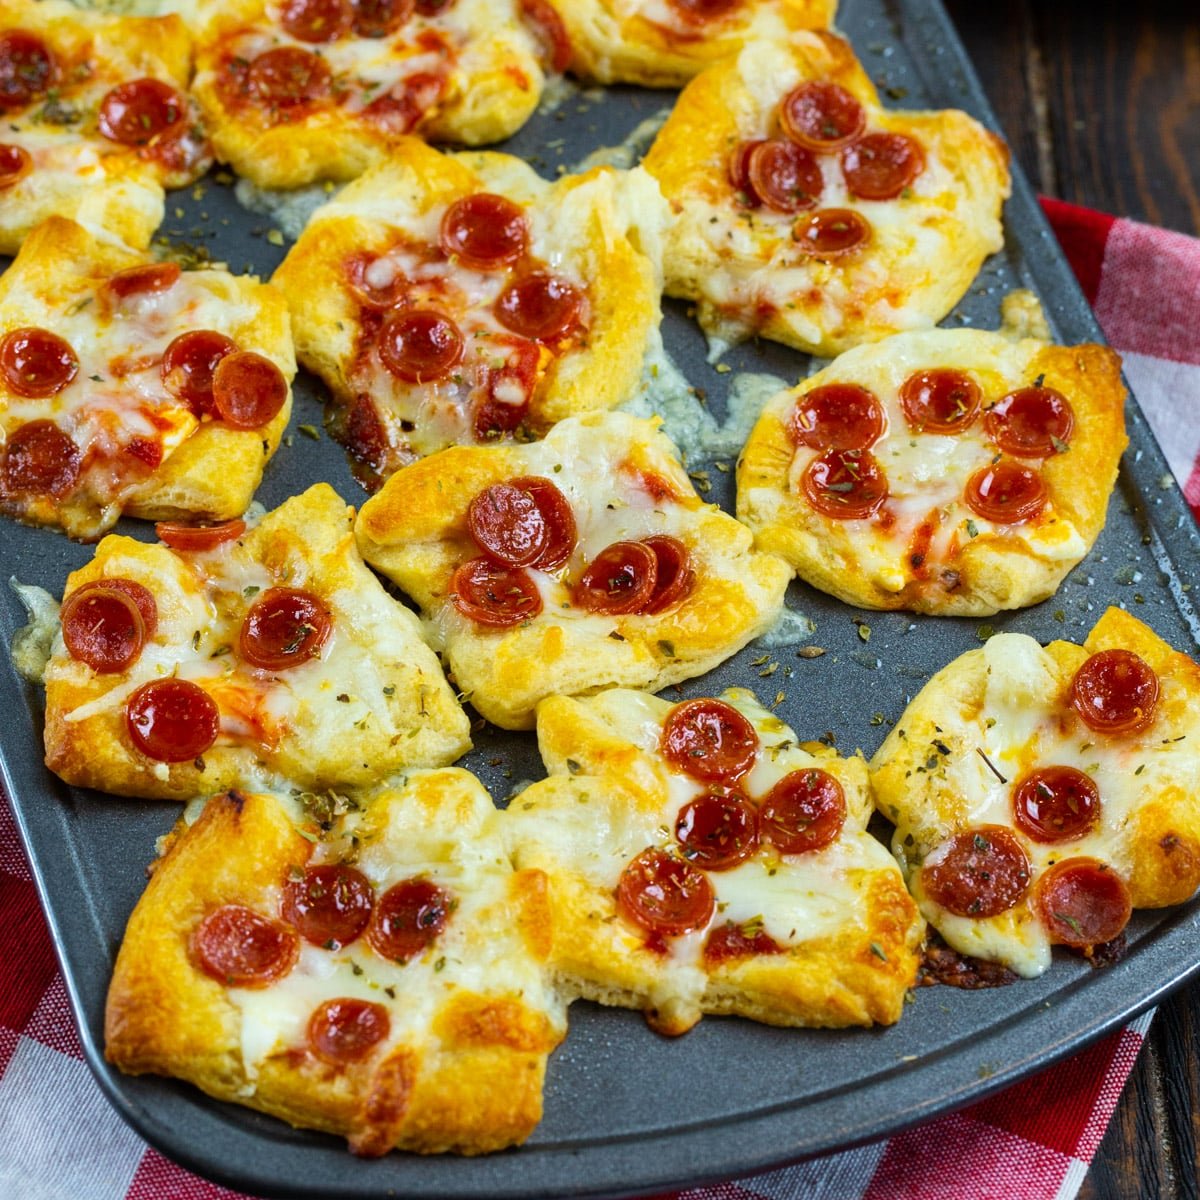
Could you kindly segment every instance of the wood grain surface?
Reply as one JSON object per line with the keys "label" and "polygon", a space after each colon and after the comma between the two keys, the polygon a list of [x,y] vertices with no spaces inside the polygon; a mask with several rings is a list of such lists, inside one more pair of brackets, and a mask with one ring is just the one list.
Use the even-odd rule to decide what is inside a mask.
{"label": "wood grain surface", "polygon": [[[1006,3],[945,0],[1017,157],[1039,191],[1073,202],[1200,235],[1200,0],[1010,0]],[[1080,1200],[1198,1200],[1200,1190],[1200,987],[1191,987],[1162,1005],[1105,1137],[1079,1193]]]}

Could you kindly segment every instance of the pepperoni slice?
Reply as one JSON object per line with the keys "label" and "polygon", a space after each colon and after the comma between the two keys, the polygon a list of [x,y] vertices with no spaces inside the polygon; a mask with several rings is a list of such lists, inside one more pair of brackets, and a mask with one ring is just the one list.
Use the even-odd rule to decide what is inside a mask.
{"label": "pepperoni slice", "polygon": [[986,415],[985,424],[988,435],[1002,451],[1020,457],[1046,458],[1065,449],[1073,430],[1075,414],[1065,396],[1053,388],[1033,386],[1016,390],[1003,397]]}
{"label": "pepperoni slice", "polygon": [[170,342],[164,353],[160,368],[161,379],[168,392],[185,403],[196,417],[213,413],[213,374],[221,360],[237,351],[236,343],[225,335],[213,330],[195,330],[179,335]]}
{"label": "pepperoni slice", "polygon": [[491,485],[472,499],[467,512],[468,527],[474,540],[487,557],[498,563],[516,567],[531,565],[541,557],[549,537],[545,518],[533,495],[524,487],[525,479],[516,479],[507,482]]}
{"label": "pepperoni slice", "polygon": [[616,615],[644,612],[654,595],[657,577],[657,554],[642,542],[620,541],[610,545],[595,556],[574,587],[572,595],[574,603],[588,611]]}
{"label": "pepperoni slice", "polygon": [[754,855],[759,841],[758,817],[755,808],[746,797],[736,792],[726,794],[708,793],[690,802],[679,811],[675,826],[675,835],[681,846],[684,859],[708,870],[728,870]]}
{"label": "pepperoni slice", "polygon": [[[283,29],[294,38],[305,43],[318,44],[336,40],[346,31],[350,23],[350,4],[343,0],[284,0],[279,9],[278,20]],[[358,14],[362,4],[355,4],[355,24],[357,33]],[[409,0],[409,11],[413,6]]]}
{"label": "pepperoni slice", "polygon": [[264,356],[248,351],[235,351],[221,357],[212,375],[213,408],[216,416],[235,429],[256,430],[266,425],[278,415],[288,398],[288,384],[279,367]]}
{"label": "pepperoni slice", "polygon": [[1030,865],[1025,852],[1014,835],[1002,826],[987,825],[956,834],[931,854],[922,869],[922,881],[926,894],[936,903],[951,913],[966,917],[993,917],[1013,907],[1024,897],[1030,881]]}
{"label": "pepperoni slice", "polygon": [[1112,868],[1095,858],[1081,856],[1063,860],[1051,867],[1038,881],[1035,891],[1036,908],[1052,942],[1080,949],[1086,949],[1114,940],[1126,928],[1132,912],[1131,898],[1126,884]]}
{"label": "pepperoni slice", "polygon": [[760,802],[761,835],[785,854],[803,854],[823,849],[838,838],[847,815],[843,790],[836,778],[821,769],[810,768],[793,771],[778,782]]}
{"label": "pepperoni slice", "polygon": [[379,334],[378,349],[381,362],[392,374],[407,382],[424,383],[444,377],[462,358],[464,351],[464,338],[457,324],[450,317],[431,309],[411,309],[396,314],[388,319]]}
{"label": "pepperoni slice", "polygon": [[196,525],[167,521],[157,522],[155,526],[156,537],[169,547],[179,552],[207,552],[241,537],[247,528],[243,519],[234,519],[215,525]]}
{"label": "pepperoni slice", "polygon": [[900,195],[925,169],[925,156],[920,144],[906,135],[887,132],[876,132],[867,135],[847,146],[841,151],[841,164],[844,179],[851,194],[860,199],[875,201],[890,200]]}
{"label": "pepperoni slice", "polygon": [[759,738],[751,722],[730,704],[717,699],[705,698],[685,702],[674,707],[664,723],[659,743],[660,752],[672,767],[702,781],[732,783],[752,768],[759,748]]}
{"label": "pepperoni slice", "polygon": [[563,277],[548,271],[538,270],[511,281],[497,298],[494,308],[495,316],[504,326],[520,336],[543,342],[559,341],[573,331],[580,323],[584,306],[584,293]]}
{"label": "pepperoni slice", "polygon": [[444,930],[451,910],[451,896],[446,890],[429,880],[414,878],[398,883],[389,888],[378,901],[367,930],[367,940],[375,951],[383,957],[403,965],[432,945]]}
{"label": "pepperoni slice", "polygon": [[1126,734],[1145,730],[1153,723],[1160,692],[1159,681],[1155,671],[1143,658],[1128,650],[1114,649],[1100,652],[1089,657],[1074,676],[1069,693],[1070,703],[1088,727],[1098,732],[1113,734]]}
{"label": "pepperoni slice", "polygon": [[741,5],[742,0],[668,0],[669,6],[684,20],[691,24],[703,24],[723,18]]}
{"label": "pepperoni slice", "polygon": [[366,876],[354,867],[342,864],[305,867],[299,879],[290,879],[284,884],[280,910],[280,916],[310,943],[337,951],[356,940],[369,924],[374,902],[374,891]]}
{"label": "pepperoni slice", "polygon": [[850,383],[833,383],[814,388],[798,397],[789,418],[788,429],[794,444],[820,450],[866,450],[885,433],[886,417],[882,404],[868,389]]}
{"label": "pepperoni slice", "polygon": [[319,597],[306,590],[276,587],[268,589],[255,600],[244,618],[239,637],[239,649],[242,658],[253,666],[266,670],[277,671],[297,666],[317,656],[332,630],[333,618],[331,611]]}
{"label": "pepperoni slice", "polygon": [[456,0],[416,0],[416,11],[423,16],[437,16],[449,10]]}
{"label": "pepperoni slice", "polygon": [[[494,439],[516,430],[524,420],[538,381],[538,374],[541,363],[541,351],[537,343],[522,339],[509,345],[502,365],[486,368],[486,392],[476,409],[474,420],[474,433],[478,440]],[[504,350],[503,344],[498,344],[497,349]]]}
{"label": "pepperoni slice", "polygon": [[657,614],[663,612],[686,599],[694,589],[696,578],[695,570],[691,566],[691,554],[687,546],[680,540],[670,535],[655,535],[641,540],[642,544],[651,549],[656,557],[656,568],[654,590],[650,598],[641,611],[647,614]]}
{"label": "pepperoni slice", "polygon": [[707,876],[688,863],[672,857],[659,849],[650,847],[637,856],[623,871],[616,889],[616,908],[622,917],[652,934],[660,936],[677,936],[705,927],[715,910],[715,894]]}
{"label": "pepperoni slice", "polygon": [[542,47],[545,58],[553,71],[561,73],[570,65],[572,54],[571,43],[564,23],[558,12],[548,0],[521,0],[521,13],[523,18],[533,26],[533,31]]}
{"label": "pepperoni slice", "polygon": [[76,591],[64,602],[61,612],[61,626],[65,644],[70,655],[99,673],[123,672],[139,657],[146,640],[146,631],[139,607],[123,590],[101,586]]}
{"label": "pepperoni slice", "polygon": [[794,142],[781,139],[772,139],[756,144],[746,156],[746,174],[750,192],[759,201],[775,211],[792,213],[817,207],[823,188],[823,178],[820,166],[810,151]]}
{"label": "pepperoni slice", "polygon": [[528,237],[527,221],[521,207],[504,196],[480,192],[461,198],[449,207],[442,220],[440,231],[440,245],[446,255],[457,259],[465,266],[482,270],[489,270],[515,263],[524,253]]}
{"label": "pepperoni slice", "polygon": [[336,998],[322,1003],[311,1015],[307,1030],[309,1047],[318,1058],[334,1066],[339,1066],[363,1060],[390,1033],[390,1019],[387,1009],[380,1004],[355,998]]}
{"label": "pepperoni slice", "polygon": [[888,496],[888,482],[884,472],[873,455],[867,450],[831,450],[814,459],[805,470],[802,480],[804,494],[814,509],[823,515],[839,519],[864,519],[877,512]]}
{"label": "pepperoni slice", "polygon": [[78,372],[78,360],[70,344],[62,338],[48,330],[37,327],[22,327],[9,331],[0,341],[0,374],[9,390],[25,398],[48,398],[61,392],[74,380]]}
{"label": "pepperoni slice", "polygon": [[[412,17],[416,7],[414,0],[353,0],[353,31],[358,37],[371,38],[383,38],[396,31]],[[325,3],[333,3],[335,0],[321,0]]]}
{"label": "pepperoni slice", "polygon": [[724,925],[714,928],[707,937],[703,953],[706,964],[716,965],[733,960],[760,955],[781,953],[783,948],[766,933],[759,921],[744,926],[727,921]]}
{"label": "pepperoni slice", "polygon": [[1059,765],[1040,768],[1032,772],[1019,781],[1013,792],[1014,817],[1017,828],[1036,841],[1050,843],[1077,839],[1090,831],[1099,819],[1100,797],[1096,784],[1088,775],[1072,767]]}
{"label": "pepperoni slice", "polygon": [[10,109],[22,107],[46,94],[56,79],[57,67],[54,56],[40,36],[24,30],[12,29],[0,34],[0,108]]}
{"label": "pepperoni slice", "polygon": [[1046,504],[1046,489],[1036,469],[1005,461],[978,470],[968,479],[964,494],[965,503],[978,515],[997,524],[1020,524],[1038,515]]}
{"label": "pepperoni slice", "polygon": [[363,116],[387,132],[399,134],[409,132],[420,122],[441,97],[447,86],[447,76],[426,72],[416,72],[396,82],[391,89],[370,103],[362,111]]}
{"label": "pepperoni slice", "polygon": [[32,158],[24,148],[13,144],[0,143],[0,189],[12,186],[28,173],[32,166]]}
{"label": "pepperoni slice", "polygon": [[119,84],[106,93],[101,102],[98,115],[98,126],[102,135],[118,144],[139,146],[147,143],[186,120],[188,114],[186,100],[176,88],[160,80],[147,77]]}
{"label": "pepperoni slice", "polygon": [[291,931],[242,905],[225,905],[208,913],[195,928],[191,937],[192,954],[201,970],[214,979],[229,987],[261,988],[286,975],[294,966],[298,953],[298,939]]}
{"label": "pepperoni slice", "polygon": [[405,296],[411,288],[411,282],[395,264],[382,255],[360,253],[349,257],[346,267],[346,275],[351,291],[361,303],[372,309],[386,310],[396,306]]}
{"label": "pepperoni slice", "polygon": [[505,627],[519,624],[536,616],[542,611],[542,599],[535,583],[524,569],[496,565],[480,556],[462,564],[451,579],[449,591],[456,609],[464,616],[478,624],[493,627]]}
{"label": "pepperoni slice", "polygon": [[130,697],[126,706],[126,725],[134,746],[148,757],[163,762],[185,762],[199,757],[214,744],[219,732],[219,711],[216,704],[200,686],[182,679],[166,678],[152,681],[137,689]]}
{"label": "pepperoni slice", "polygon": [[28,494],[45,495],[60,499],[72,490],[78,480],[82,467],[82,457],[75,442],[52,421],[39,419],[21,426],[9,437],[4,456],[1,479],[4,495]]}
{"label": "pepperoni slice", "polygon": [[141,618],[146,640],[154,636],[158,625],[157,605],[153,595],[148,588],[130,579],[122,577],[110,577],[86,583],[74,591],[69,599],[73,599],[91,591],[99,589],[120,591],[134,602]]}
{"label": "pepperoni slice", "polygon": [[851,93],[839,85],[826,82],[807,82],[800,85],[787,95],[780,105],[780,122],[787,136],[800,144],[819,151],[829,151],[846,145],[859,136],[866,124],[866,115],[862,106]]}
{"label": "pepperoni slice", "polygon": [[902,408],[910,428],[919,433],[958,434],[969,428],[976,418],[982,399],[982,388],[967,372],[951,368],[934,368],[917,372],[907,378],[901,386],[899,394]]}
{"label": "pepperoni slice", "polygon": [[329,91],[332,78],[330,68],[323,59],[314,53],[295,46],[281,46],[264,52],[254,59],[247,73],[247,83],[250,90],[266,108],[288,108],[325,97]]}
{"label": "pepperoni slice", "polygon": [[730,154],[728,165],[728,175],[730,183],[738,194],[737,198],[739,202],[748,207],[755,208],[761,204],[761,199],[755,192],[749,176],[749,157],[757,147],[764,144],[765,139],[752,139],[738,143]]}
{"label": "pepperoni slice", "polygon": [[851,252],[868,241],[871,234],[870,224],[860,213],[846,209],[823,209],[797,221],[793,229],[793,240],[802,252],[815,258],[833,258]]}
{"label": "pepperoni slice", "polygon": [[144,264],[128,268],[113,275],[103,285],[106,295],[118,303],[131,297],[146,295],[156,295],[171,289],[181,276],[181,269],[177,263],[164,262]]}
{"label": "pepperoni slice", "polygon": [[533,499],[541,514],[547,530],[547,539],[542,552],[532,565],[543,571],[554,571],[567,562],[575,548],[577,540],[577,528],[572,508],[566,497],[550,480],[534,476],[512,481],[522,486]]}

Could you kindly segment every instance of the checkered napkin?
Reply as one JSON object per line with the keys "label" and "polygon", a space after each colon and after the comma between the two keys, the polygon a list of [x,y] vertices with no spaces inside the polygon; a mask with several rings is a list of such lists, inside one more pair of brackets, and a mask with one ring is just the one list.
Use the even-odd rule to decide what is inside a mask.
{"label": "checkered napkin", "polygon": [[[236,1194],[201,1180],[152,1151],[108,1108],[82,1058],[63,983],[7,802],[0,796],[0,1196],[21,1200],[237,1200]],[[968,1109],[872,1145],[749,1179],[685,1192],[678,1200],[945,1200],[961,1197],[967,1179],[974,1199],[1069,1200],[1076,1193],[1108,1122],[1150,1023],[1149,1014],[1073,1059]],[[1127,375],[1193,511],[1200,518],[1200,290],[1200,241],[1049,200],[1044,206],[1109,340],[1123,356]]]}

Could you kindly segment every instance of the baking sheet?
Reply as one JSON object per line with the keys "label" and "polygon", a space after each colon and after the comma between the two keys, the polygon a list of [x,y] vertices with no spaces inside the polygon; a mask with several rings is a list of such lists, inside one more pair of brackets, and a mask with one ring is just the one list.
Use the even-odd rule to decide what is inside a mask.
{"label": "baking sheet", "polygon": [[[40,765],[42,691],[19,679],[6,659],[0,667],[0,697],[6,708],[0,765],[49,918],[88,1060],[117,1111],[158,1149],[211,1179],[266,1196],[544,1197],[630,1195],[746,1173],[877,1138],[984,1096],[1112,1029],[1200,971],[1200,911],[1194,906],[1134,917],[1127,960],[1102,972],[1061,954],[1043,978],[984,993],[925,988],[890,1030],[790,1031],[710,1016],[681,1040],[651,1034],[639,1014],[579,1003],[571,1008],[569,1037],[549,1062],[544,1120],[524,1148],[480,1159],[423,1158],[397,1154],[372,1162],[353,1159],[338,1139],[294,1130],[271,1118],[214,1101],[175,1080],[121,1077],[102,1062],[103,1006],[113,958],[158,838],[174,822],[177,805],[108,799],[64,786]],[[707,695],[734,684],[754,687],[767,703],[783,691],[779,711],[803,737],[835,736],[839,749],[873,751],[926,677],[995,629],[1081,640],[1107,604],[1124,604],[1177,647],[1195,654],[1200,630],[1187,592],[1196,577],[1197,531],[1139,410],[1130,404],[1128,450],[1106,527],[1095,548],[1052,599],[1031,610],[974,621],[864,612],[794,583],[787,602],[813,626],[802,643],[750,647],[716,672],[682,687],[681,695]],[[841,26],[890,105],[962,108],[995,126],[969,65],[938,0],[843,0]],[[1008,241],[946,323],[996,328],[1000,298],[1014,286],[1030,287],[1040,296],[1059,340],[1099,340],[1099,331],[1020,172],[1006,214]],[[551,177],[598,147],[618,145],[661,113],[673,94],[620,87],[600,93],[567,87],[507,147]],[[209,179],[201,192],[169,195],[164,233],[174,242],[202,243],[234,269],[270,274],[285,253],[270,218],[240,209],[229,187]],[[792,383],[810,370],[806,357],[770,343],[747,344],[725,355],[726,373],[707,363],[705,342],[682,304],[667,301],[665,346],[718,420],[741,372],[768,373]],[[299,428],[322,429],[322,385],[301,374],[287,447],[270,463],[258,499],[271,508],[317,479],[328,479],[350,503],[363,501],[340,449],[323,432],[316,442]],[[92,554],[53,533],[5,525],[0,537],[2,571],[61,595],[65,575]],[[543,775],[533,737],[487,729],[464,761],[502,803],[519,783]],[[732,470],[692,462],[712,487],[706,496],[732,509]],[[7,644],[25,617],[15,595],[0,599],[0,633]],[[124,521],[120,531],[149,540],[151,527]],[[801,644],[823,646],[822,658],[798,658]]]}

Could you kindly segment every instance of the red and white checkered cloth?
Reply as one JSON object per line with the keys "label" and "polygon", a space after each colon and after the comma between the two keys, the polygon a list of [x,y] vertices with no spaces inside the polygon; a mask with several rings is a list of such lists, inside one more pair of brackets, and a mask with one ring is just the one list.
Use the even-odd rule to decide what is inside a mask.
{"label": "red and white checkered cloth", "polygon": [[[235,1194],[198,1178],[149,1149],[108,1107],[84,1063],[47,931],[7,802],[0,798],[0,1056],[0,1196],[23,1200],[236,1200]],[[751,1179],[683,1193],[683,1200],[958,1200],[968,1179],[972,1200],[1068,1200],[1075,1195],[1104,1132],[1149,1025],[1148,1015],[1073,1059],[970,1108],[882,1142]],[[1110,343],[1123,354],[1127,375],[1197,518],[1200,507],[1200,241],[1049,200],[1045,207]]]}

